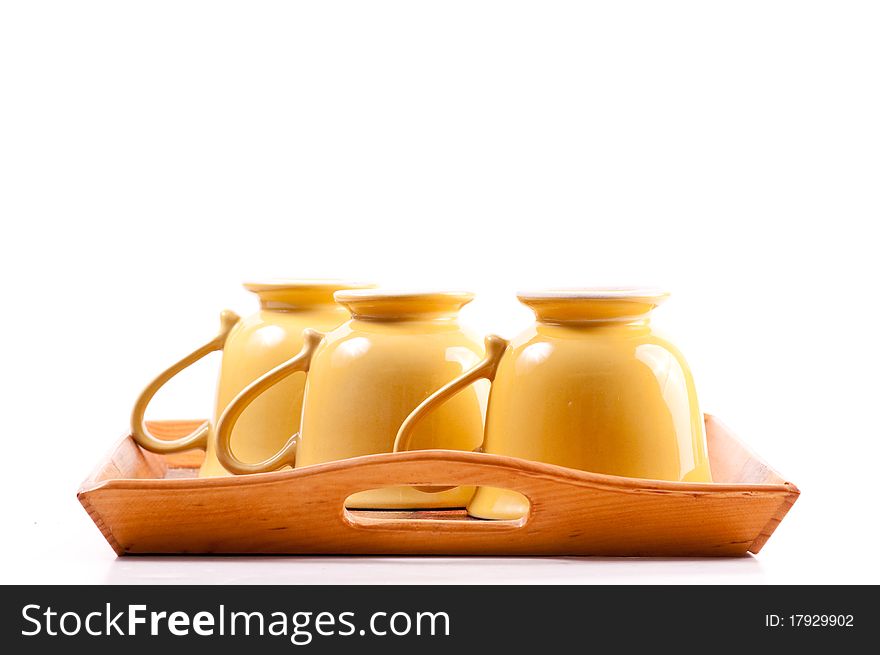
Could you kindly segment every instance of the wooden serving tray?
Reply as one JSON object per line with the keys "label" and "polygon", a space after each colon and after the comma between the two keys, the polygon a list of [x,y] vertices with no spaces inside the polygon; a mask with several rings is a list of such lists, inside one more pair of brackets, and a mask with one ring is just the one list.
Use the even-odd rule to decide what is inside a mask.
{"label": "wooden serving tray", "polygon": [[[426,554],[518,556],[732,556],[759,552],[798,497],[799,491],[754,455],[714,417],[706,416],[709,451],[715,483],[675,483],[602,475],[508,457],[468,452],[441,450],[372,455],[279,472],[223,478],[196,478],[203,451],[166,456],[146,452],[126,436],[78,491],[79,500],[116,553],[335,554]],[[468,517],[463,509],[435,511],[354,511],[343,508],[344,499],[356,491],[401,484],[417,485],[474,484],[515,489],[530,498],[531,510],[528,516],[515,521],[487,521]],[[156,436],[174,438],[190,432],[200,421],[162,421],[149,424]]]}

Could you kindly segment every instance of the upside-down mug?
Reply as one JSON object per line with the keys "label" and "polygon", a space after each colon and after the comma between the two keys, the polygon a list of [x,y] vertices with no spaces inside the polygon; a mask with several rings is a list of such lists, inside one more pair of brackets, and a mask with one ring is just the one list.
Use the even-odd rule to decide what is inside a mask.
{"label": "upside-down mug", "polygon": [[[160,453],[170,453],[196,448],[206,448],[206,456],[199,473],[202,477],[230,475],[217,461],[211,432],[220,413],[233,398],[252,381],[286,360],[303,348],[303,329],[331,330],[349,318],[346,310],[334,301],[333,295],[337,290],[372,286],[336,280],[279,280],[243,285],[259,297],[261,309],[253,315],[241,320],[233,311],[224,311],[221,316],[221,330],[217,337],[177,362],[157,376],[142,392],[133,409],[131,423],[132,437],[145,449]],[[217,349],[223,351],[213,420],[205,423],[189,435],[175,440],[161,440],[151,434],[143,421],[147,406],[157,391],[176,374]],[[304,384],[302,379],[290,378],[266,393],[240,420],[232,440],[239,455],[247,461],[261,461],[284,445],[290,435],[299,429],[299,412],[290,410],[301,407]]]}
{"label": "upside-down mug", "polygon": [[[474,298],[469,292],[430,292],[408,293],[375,289],[336,292],[335,299],[351,312],[351,320],[325,335],[308,332],[301,353],[249,385],[228,406],[217,424],[217,451],[220,462],[231,472],[241,474],[268,472],[290,464],[296,468],[324,462],[391,451],[399,426],[415,407],[438,388],[473,367],[485,355],[481,341],[463,330],[458,321],[458,310]],[[247,463],[229,437],[241,412],[259,397],[296,371],[307,371],[300,429],[276,454],[259,463]],[[472,450],[482,441],[485,389],[467,388],[412,431],[410,443],[414,449],[442,448]],[[434,493],[405,485],[360,491],[346,499],[347,508],[415,508],[464,507],[474,493],[474,487],[457,487]],[[298,405],[291,403],[287,411],[292,414],[300,411]]]}
{"label": "upside-down mug", "polygon": [[[488,337],[486,358],[472,370],[455,379],[426,399],[403,423],[395,442],[395,450],[407,450],[420,422],[470,384],[482,378],[492,380],[482,451],[612,475],[661,480],[711,482],[703,417],[699,408],[692,375],[682,355],[671,343],[653,332],[648,315],[668,294],[653,290],[625,289],[589,289],[575,291],[550,291],[518,294],[519,300],[534,311],[537,322],[509,343],[498,337]],[[474,517],[494,519],[517,519],[528,512],[528,501],[518,492],[481,486],[469,504],[468,511]]]}

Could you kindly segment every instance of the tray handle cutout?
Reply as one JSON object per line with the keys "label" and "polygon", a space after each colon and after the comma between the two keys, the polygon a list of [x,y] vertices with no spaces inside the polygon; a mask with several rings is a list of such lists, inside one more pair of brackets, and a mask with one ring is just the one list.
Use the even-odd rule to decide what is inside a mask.
{"label": "tray handle cutout", "polygon": [[[541,497],[551,497],[544,488],[548,482],[518,469],[512,458],[502,463],[493,461],[498,458],[477,453],[443,450],[423,450],[373,456],[334,463],[333,470],[320,473],[323,484],[334,487],[334,501],[339,517],[347,526],[358,529],[404,531],[432,530],[447,533],[469,534],[517,530],[527,526],[542,510]],[[444,509],[372,509],[378,504],[389,504],[404,508],[407,502],[376,503],[376,493],[401,493],[405,496],[431,500],[437,495],[419,489],[439,487],[449,489],[464,487],[477,487],[477,494],[492,494],[496,491],[519,499],[518,509],[509,516],[488,521],[468,516],[463,507]],[[348,502],[352,497],[360,498],[360,502]]]}
{"label": "tray handle cutout", "polygon": [[455,534],[484,534],[514,531],[526,526],[527,516],[519,519],[503,520],[481,520],[467,516],[462,508],[458,513],[441,510],[435,512],[427,510],[399,511],[365,510],[352,510],[345,508],[344,519],[348,525],[359,529],[397,531],[429,531],[434,533]]}

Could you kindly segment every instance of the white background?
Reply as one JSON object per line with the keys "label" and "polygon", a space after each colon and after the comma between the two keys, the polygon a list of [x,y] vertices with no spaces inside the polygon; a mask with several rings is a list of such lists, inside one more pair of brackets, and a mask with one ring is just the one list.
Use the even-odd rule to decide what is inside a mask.
{"label": "white background", "polygon": [[[451,2],[45,2],[0,3],[0,376],[3,506],[1,582],[770,582],[879,582],[876,474],[880,461],[880,319],[877,223],[880,212],[880,8],[873,2]],[[643,283],[666,285],[674,294],[654,320],[681,347],[693,365],[704,409],[719,416],[802,490],[801,498],[759,557],[730,560],[428,559],[410,558],[116,558],[74,497],[78,485],[126,428],[131,404],[147,379],[214,333],[220,308],[252,312],[257,305],[239,282],[264,276],[353,277],[394,285],[471,288],[479,297],[462,315],[475,329],[512,336],[530,320],[513,295],[521,287]],[[216,360],[184,375],[157,398],[152,417],[201,417],[211,412]]]}

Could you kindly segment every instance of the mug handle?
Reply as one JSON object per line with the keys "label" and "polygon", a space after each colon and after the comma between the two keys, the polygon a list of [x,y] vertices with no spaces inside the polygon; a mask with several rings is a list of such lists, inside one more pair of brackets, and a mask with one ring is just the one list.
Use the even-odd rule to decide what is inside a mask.
{"label": "mug handle", "polygon": [[134,406],[131,417],[131,434],[136,443],[145,449],[155,453],[166,454],[197,448],[206,448],[211,424],[206,421],[190,434],[174,440],[162,440],[152,434],[146,426],[144,418],[147,407],[154,396],[162,386],[178,373],[212,352],[223,349],[229,334],[241,318],[232,310],[223,310],[220,316],[221,328],[216,337],[177,362],[161,373],[142,391]]}
{"label": "mug handle", "polygon": [[248,406],[260,395],[277,383],[296,372],[308,372],[314,352],[323,339],[323,334],[309,328],[303,331],[303,347],[297,355],[259,377],[242,390],[229,404],[222,413],[216,427],[216,449],[218,459],[224,468],[235,474],[247,474],[267,472],[277,470],[287,465],[294,466],[299,433],[292,436],[280,451],[262,462],[251,464],[243,462],[234,455],[231,449],[231,436],[236,422]]}
{"label": "mug handle", "polygon": [[[472,368],[434,392],[413,410],[400,426],[394,442],[393,453],[408,450],[414,429],[417,423],[433,410],[471,384],[483,378],[493,381],[500,361],[510,342],[497,335],[488,335],[485,340],[486,354],[483,360]],[[473,450],[482,451],[482,444]]]}

